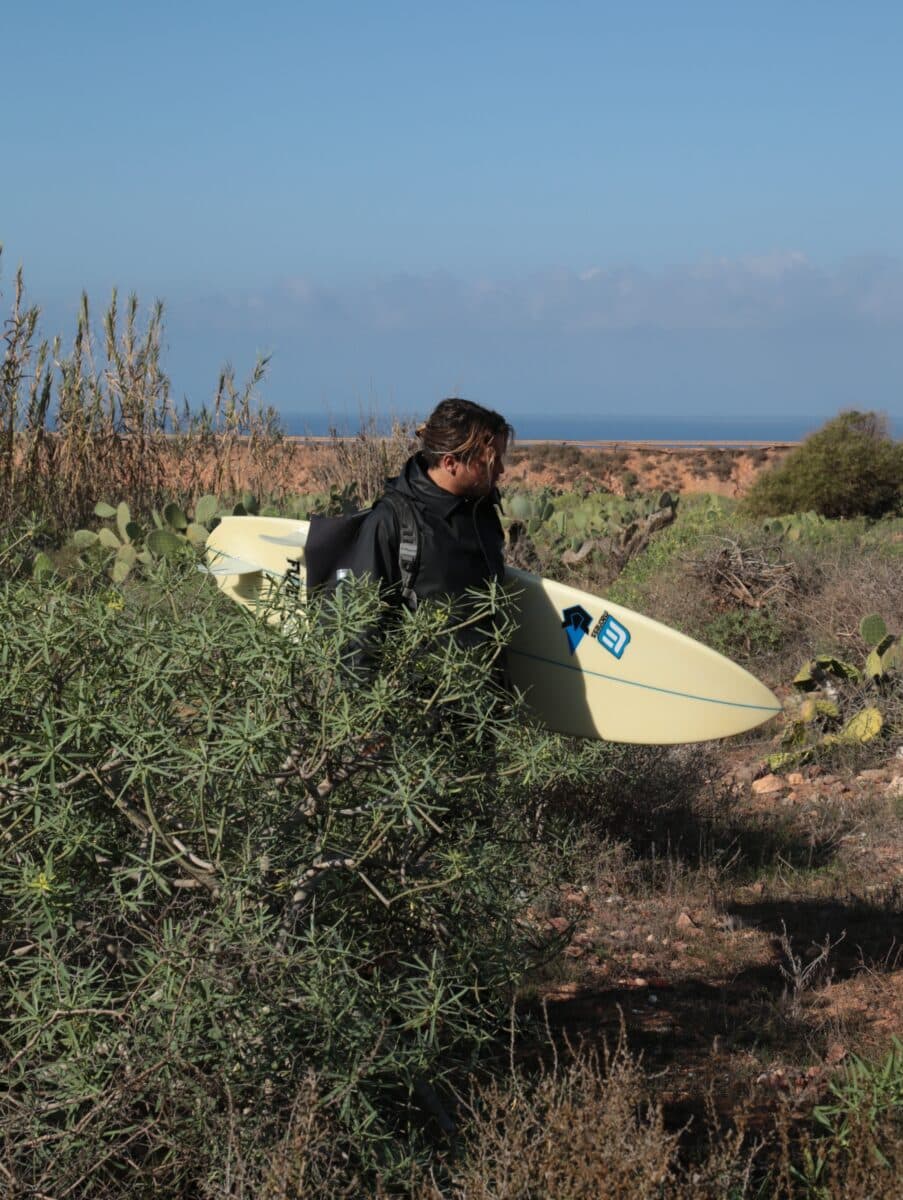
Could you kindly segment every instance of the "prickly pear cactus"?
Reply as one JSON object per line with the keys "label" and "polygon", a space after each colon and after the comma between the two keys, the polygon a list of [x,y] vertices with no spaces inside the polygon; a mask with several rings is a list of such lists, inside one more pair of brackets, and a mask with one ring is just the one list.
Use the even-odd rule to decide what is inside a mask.
{"label": "prickly pear cactus", "polygon": [[505,509],[508,515],[514,519],[526,522],[531,517],[532,504],[530,499],[527,495],[521,494],[515,494],[505,499]]}
{"label": "prickly pear cactus", "polygon": [[811,511],[780,516],[763,521],[762,526],[764,531],[780,539],[796,542],[803,541],[817,541],[827,526],[827,520],[821,514]]}
{"label": "prickly pear cactus", "polygon": [[556,495],[548,488],[539,493],[519,492],[506,494],[501,521],[507,532],[513,523],[522,524],[527,535],[550,561],[569,566],[583,562],[593,556],[615,564],[623,547],[646,519],[669,509],[672,521],[679,500],[670,494],[625,497],[606,492],[583,493],[576,491]]}
{"label": "prickly pear cactus", "polygon": [[884,719],[880,710],[874,706],[869,706],[859,711],[847,722],[839,735],[840,740],[844,741],[864,743],[873,740],[881,731],[884,724]]}
{"label": "prickly pear cactus", "polygon": [[772,770],[779,770],[810,761],[820,752],[839,748],[866,745],[887,732],[890,727],[887,714],[895,709],[885,707],[903,675],[903,647],[899,639],[888,633],[884,619],[872,613],[860,622],[859,631],[863,641],[871,647],[862,672],[853,664],[830,655],[819,655],[803,666],[793,681],[794,686],[802,695],[795,709],[791,708],[782,738],[782,750],[767,759]]}
{"label": "prickly pear cactus", "polygon": [[[167,504],[162,512],[152,511],[153,529],[147,532],[133,519],[128,504],[124,502],[114,506],[102,501],[95,505],[95,516],[106,522],[98,530],[80,529],[71,536],[70,543],[76,550],[97,553],[101,551],[113,552],[109,574],[114,583],[123,584],[137,563],[151,565],[156,557],[170,557],[186,544],[202,548],[210,531],[220,520],[220,506],[217,496],[205,495],[198,500],[193,518],[176,503]],[[256,508],[254,497],[246,496],[240,508],[243,514],[246,510],[245,502]]]}
{"label": "prickly pear cactus", "polygon": [[861,674],[854,664],[830,655],[819,655],[802,667],[793,680],[793,685],[802,691],[812,691],[833,679],[838,680],[858,680]]}
{"label": "prickly pear cactus", "polygon": [[899,676],[903,671],[903,641],[888,634],[870,653],[866,661],[866,673],[877,683],[885,681],[893,675]]}
{"label": "prickly pear cactus", "polygon": [[867,646],[875,647],[887,637],[887,628],[884,620],[879,614],[871,614],[862,618],[859,628],[860,635]]}

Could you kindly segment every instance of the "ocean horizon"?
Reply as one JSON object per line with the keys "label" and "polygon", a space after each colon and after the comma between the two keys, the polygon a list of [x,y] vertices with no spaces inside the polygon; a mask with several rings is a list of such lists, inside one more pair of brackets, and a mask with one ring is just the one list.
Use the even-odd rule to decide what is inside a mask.
{"label": "ocean horizon", "polygon": [[[514,426],[517,440],[649,442],[681,443],[686,442],[798,442],[822,426],[831,416],[757,417],[696,417],[608,415],[526,414],[505,414]],[[368,413],[352,415],[321,412],[315,413],[282,413],[282,422],[287,433],[294,436],[326,436],[334,429],[342,435],[353,435],[371,419]],[[378,430],[387,431],[393,418],[377,416],[375,420]]]}

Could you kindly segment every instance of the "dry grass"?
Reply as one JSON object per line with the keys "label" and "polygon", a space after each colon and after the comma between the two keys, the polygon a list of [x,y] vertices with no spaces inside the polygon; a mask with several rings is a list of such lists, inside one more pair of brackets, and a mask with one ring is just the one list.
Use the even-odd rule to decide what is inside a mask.
{"label": "dry grass", "polygon": [[623,1047],[602,1061],[592,1053],[574,1057],[567,1065],[543,1073],[531,1083],[515,1072],[507,1081],[491,1081],[476,1094],[471,1107],[472,1116],[465,1135],[465,1154],[448,1191],[423,1190],[422,1198],[447,1196],[470,1200],[516,1200],[530,1196],[641,1199],[661,1195],[674,1176],[676,1137],[666,1132],[661,1110],[645,1100],[642,1071]]}
{"label": "dry grass", "polygon": [[260,405],[256,393],[266,370],[266,359],[259,360],[245,384],[238,385],[231,366],[221,372],[211,405],[195,413],[176,406],[162,364],[163,308],[156,304],[141,327],[137,297],[131,296],[122,313],[115,293],[103,318],[99,337],[93,330],[87,296],[83,296],[71,349],[64,350],[61,338],[39,339],[39,308],[27,303],[21,270],[15,278],[12,310],[3,327],[3,357],[0,366],[0,520],[26,519],[60,530],[85,522],[98,500],[127,500],[137,513],[175,499],[187,504],[206,491],[226,498],[247,491],[266,497],[286,492],[294,447],[283,439],[275,412]]}
{"label": "dry grass", "polygon": [[790,601],[799,592],[798,573],[795,563],[782,560],[779,546],[763,547],[745,547],[737,540],[723,537],[701,558],[690,564],[695,574],[703,579],[716,604],[723,609],[738,607],[759,609],[766,605]]}
{"label": "dry grass", "polygon": [[315,484],[319,490],[342,490],[354,483],[358,503],[363,507],[371,505],[384,491],[386,480],[398,474],[405,461],[417,449],[413,422],[393,419],[388,435],[381,435],[375,415],[362,418],[359,432],[351,437],[343,436],[335,429],[317,457],[312,473]]}
{"label": "dry grass", "polygon": [[459,1131],[428,1171],[412,1166],[408,1185],[387,1190],[378,1180],[365,1185],[352,1166],[350,1151],[334,1141],[330,1112],[313,1077],[295,1102],[288,1131],[266,1164],[250,1169],[237,1154],[232,1171],[206,1193],[212,1200],[297,1200],[315,1195],[326,1200],[371,1195],[380,1200],[403,1196],[415,1200],[767,1200],[897,1200],[903,1153],[893,1113],[876,1121],[855,1118],[843,1139],[819,1136],[802,1120],[800,1110],[788,1094],[775,1094],[766,1112],[752,1093],[739,1097],[733,1120],[725,1121],[712,1102],[676,1125],[650,1090],[648,1071],[628,1047],[622,1028],[614,1050],[564,1047],[544,1066],[532,1071],[519,1066],[476,1084],[470,1097],[461,1101]]}
{"label": "dry grass", "polygon": [[249,493],[264,503],[279,503],[303,490],[345,491],[355,504],[368,505],[382,492],[387,477],[396,474],[413,447],[413,424],[395,420],[387,437],[379,434],[375,417],[362,416],[361,430],[351,438],[334,432],[326,443],[284,437],[276,411],[261,404],[258,393],[268,362],[260,358],[246,382],[239,384],[231,365],[222,369],[210,403],[199,409],[176,405],[162,364],[163,308],[158,303],[142,321],[137,299],[131,295],[122,312],[115,292],[96,335],[86,295],[82,300],[73,341],[68,351],[59,336],[50,341],[39,337],[39,308],[27,302],[21,270],[15,277],[11,311],[3,327],[0,367],[0,520],[10,523],[23,519],[54,532],[75,527],[90,519],[96,501],[128,501],[134,513],[145,513],[174,499],[188,509],[201,494],[212,493],[225,502]]}
{"label": "dry grass", "polygon": [[865,649],[859,634],[859,625],[862,617],[874,612],[883,616],[890,631],[903,634],[903,560],[900,555],[890,556],[860,545],[851,545],[820,552],[805,552],[800,556],[815,584],[800,599],[800,617],[808,629],[817,648],[828,650],[853,648],[857,652]]}
{"label": "dry grass", "polygon": [[792,1104],[778,1099],[771,1128],[764,1133],[752,1102],[725,1126],[710,1106],[705,1131],[688,1123],[682,1128],[669,1127],[658,1104],[649,1095],[645,1071],[620,1040],[614,1053],[568,1052],[565,1063],[556,1062],[533,1078],[518,1070],[475,1090],[459,1154],[451,1166],[448,1181],[425,1180],[411,1189],[416,1200],[712,1200],[772,1200],[888,1200],[899,1195],[899,1170],[903,1163],[903,1147],[894,1141],[894,1119],[871,1124],[864,1120],[850,1132],[851,1149],[833,1140],[818,1139],[803,1125]]}

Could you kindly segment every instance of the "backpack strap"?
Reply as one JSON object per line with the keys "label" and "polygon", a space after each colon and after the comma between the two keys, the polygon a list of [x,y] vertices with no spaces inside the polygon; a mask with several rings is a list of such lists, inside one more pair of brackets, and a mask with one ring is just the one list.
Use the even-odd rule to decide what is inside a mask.
{"label": "backpack strap", "polygon": [[395,490],[388,490],[381,499],[388,503],[395,513],[399,529],[399,540],[398,559],[401,578],[401,597],[407,608],[413,612],[417,610],[418,600],[413,584],[419,567],[420,555],[420,530],[413,503]]}

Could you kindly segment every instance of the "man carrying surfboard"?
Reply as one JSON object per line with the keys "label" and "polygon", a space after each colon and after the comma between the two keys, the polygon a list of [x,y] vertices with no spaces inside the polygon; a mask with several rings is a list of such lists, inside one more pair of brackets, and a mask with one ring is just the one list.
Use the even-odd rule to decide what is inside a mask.
{"label": "man carrying surfboard", "polygon": [[[781,704],[770,690],[743,668],[683,634],[601,596],[504,565],[497,488],[511,431],[503,416],[467,401],[453,398],[442,402],[418,431],[422,444],[372,509],[351,517],[298,519],[226,516],[206,541],[210,575],[232,600],[271,619],[281,619],[269,602],[272,588],[290,580],[294,589],[332,585],[351,574],[368,575],[382,585],[386,599],[415,609],[420,600],[452,600],[458,617],[468,614],[470,588],[481,590],[504,575],[516,604],[515,628],[506,652],[511,682],[524,695],[533,715],[549,728],[568,735],[628,742],[671,744],[710,740],[749,730],[781,711]],[[345,664],[351,669],[378,664],[382,627],[351,649]],[[470,624],[457,637],[466,645],[477,645],[485,628]]]}
{"label": "man carrying surfboard", "polygon": [[[504,536],[498,513],[500,501],[497,485],[504,470],[504,457],[514,430],[501,414],[460,397],[444,399],[417,430],[420,446],[370,510],[340,524],[328,519],[312,520],[305,553],[308,588],[339,581],[349,575],[377,580],[390,603],[416,608],[420,601],[460,600],[469,590],[484,589],[490,580],[502,581],[504,573]],[[467,646],[480,640],[479,626],[462,629],[458,641]]]}

